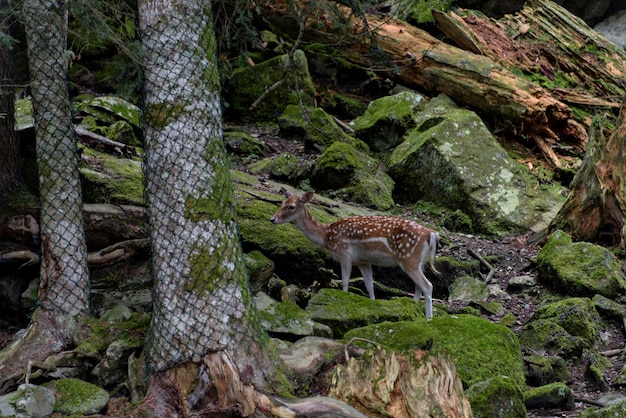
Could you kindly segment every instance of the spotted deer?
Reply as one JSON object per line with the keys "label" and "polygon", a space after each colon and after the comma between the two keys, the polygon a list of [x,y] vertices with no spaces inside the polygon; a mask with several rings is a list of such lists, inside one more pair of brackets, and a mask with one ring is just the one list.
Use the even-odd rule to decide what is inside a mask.
{"label": "spotted deer", "polygon": [[432,270],[439,274],[434,265],[434,259],[439,243],[439,234],[411,220],[390,216],[356,216],[344,218],[329,224],[320,223],[310,213],[306,205],[312,200],[314,193],[310,191],[299,197],[282,188],[282,191],[286,199],[270,221],[275,224],[292,222],[313,242],[329,251],[331,256],[341,264],[341,271],[343,290],[348,291],[349,280],[353,264],[357,266],[361,271],[367,291],[371,299],[375,299],[373,284],[372,265],[383,266],[392,266],[399,265],[415,284],[414,300],[419,301],[424,294],[426,306],[425,311],[427,320],[432,318],[432,283],[424,276],[423,266],[427,259]]}

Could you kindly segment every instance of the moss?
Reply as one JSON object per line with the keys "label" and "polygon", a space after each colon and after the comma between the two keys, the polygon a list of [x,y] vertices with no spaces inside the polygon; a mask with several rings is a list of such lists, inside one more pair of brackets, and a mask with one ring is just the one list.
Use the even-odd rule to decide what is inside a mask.
{"label": "moss", "polygon": [[435,353],[449,353],[457,364],[457,370],[465,388],[494,376],[504,375],[509,377],[513,385],[519,388],[523,387],[525,383],[519,342],[513,333],[507,328],[470,315],[435,316],[429,323],[424,320],[393,323],[387,322],[352,330],[346,333],[344,338],[348,339],[357,336],[373,340],[388,348],[399,351],[424,347],[432,345],[430,352]]}
{"label": "moss", "polygon": [[55,391],[56,404],[55,405],[55,412],[68,415],[89,415],[97,413],[106,406],[110,395],[103,389],[97,386],[75,378],[64,378],[48,382],[45,386],[51,388]]}
{"label": "moss", "polygon": [[109,322],[94,318],[88,319],[81,331],[81,335],[84,335],[75,351],[80,355],[87,357],[97,357],[97,354],[104,352],[111,342],[124,336],[136,342],[143,341],[146,330],[148,326],[149,318],[147,314],[134,313],[129,320],[123,321]]}
{"label": "moss", "polygon": [[511,379],[504,376],[495,376],[484,381],[479,382],[471,387],[466,391],[466,395],[469,399],[475,418],[489,418],[493,417],[512,418],[526,418],[526,409],[523,400],[523,394],[520,387]]}
{"label": "moss", "polygon": [[417,303],[409,298],[399,298],[392,300],[372,300],[367,297],[360,296],[351,292],[345,292],[333,289],[322,289],[312,297],[306,308],[313,320],[329,326],[332,330],[334,336],[341,337],[349,330],[374,323],[386,321],[412,321],[424,319],[424,310],[423,303]]}
{"label": "moss", "polygon": [[85,201],[92,203],[121,203],[144,204],[143,174],[140,159],[117,158],[92,149],[81,144],[77,145],[82,152],[82,159],[85,165],[80,171],[84,182]]}
{"label": "moss", "polygon": [[575,407],[574,402],[575,401],[573,392],[568,386],[560,382],[557,382],[530,389],[524,393],[524,402],[528,408],[559,408],[565,410],[574,410]]}
{"label": "moss", "polygon": [[571,243],[571,238],[561,231],[556,231],[537,255],[537,261],[539,273],[539,281],[550,286],[563,293],[572,295],[593,297],[596,293],[609,298],[614,298],[622,294],[626,288],[626,283],[621,272],[621,265],[614,255],[608,250],[600,246],[584,242]]}

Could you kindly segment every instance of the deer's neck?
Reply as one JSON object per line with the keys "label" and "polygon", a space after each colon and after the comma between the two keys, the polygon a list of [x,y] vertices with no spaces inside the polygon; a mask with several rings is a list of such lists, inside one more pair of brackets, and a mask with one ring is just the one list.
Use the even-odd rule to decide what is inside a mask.
{"label": "deer's neck", "polygon": [[298,228],[303,232],[308,239],[320,246],[324,247],[326,239],[328,232],[328,225],[319,222],[311,215],[309,211],[305,208],[302,214],[302,216],[297,219],[295,223]]}

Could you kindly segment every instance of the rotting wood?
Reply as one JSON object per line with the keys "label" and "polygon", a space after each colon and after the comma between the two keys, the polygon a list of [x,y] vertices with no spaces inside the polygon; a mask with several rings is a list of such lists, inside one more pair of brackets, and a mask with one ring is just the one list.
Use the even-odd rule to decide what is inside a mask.
{"label": "rotting wood", "polygon": [[[538,85],[520,77],[488,57],[472,53],[444,43],[425,32],[404,22],[384,16],[366,15],[362,18],[352,18],[350,30],[343,30],[330,19],[308,9],[303,40],[311,42],[327,42],[345,46],[345,58],[357,64],[379,71],[388,77],[410,87],[433,94],[445,93],[460,105],[467,106],[481,113],[492,115],[502,121],[512,130],[532,138],[544,138],[550,145],[563,141],[580,152],[584,150],[588,139],[585,126],[575,119],[568,105],[554,98],[550,92]],[[277,30],[286,32],[295,37],[300,17],[293,14],[294,7],[304,10],[311,5],[301,1],[290,2],[281,0],[264,4],[262,10],[264,18]],[[544,148],[541,152],[552,165],[559,166],[558,157]],[[377,63],[371,53],[373,49],[386,54],[386,61]],[[339,7],[345,19],[350,20],[350,9]],[[371,36],[375,36],[376,46],[372,45]],[[324,10],[321,4],[317,11]]]}

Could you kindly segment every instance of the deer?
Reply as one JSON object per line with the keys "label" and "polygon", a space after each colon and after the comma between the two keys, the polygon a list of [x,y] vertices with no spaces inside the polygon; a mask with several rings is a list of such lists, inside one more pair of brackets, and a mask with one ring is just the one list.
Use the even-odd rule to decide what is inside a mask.
{"label": "deer", "polygon": [[270,220],[273,224],[294,223],[310,241],[327,250],[333,258],[340,262],[343,291],[348,291],[350,277],[353,265],[357,266],[361,271],[369,298],[375,299],[374,291],[372,265],[389,267],[398,265],[412,280],[415,284],[414,300],[418,302],[423,294],[425,301],[425,315],[427,320],[432,320],[432,284],[425,276],[423,266],[427,261],[434,273],[441,274],[435,269],[434,260],[440,241],[439,233],[427,228],[412,220],[391,216],[379,215],[346,217],[329,224],[320,223],[311,214],[306,205],[313,200],[314,191],[307,191],[300,197],[282,188],[281,192],[286,198],[279,209]]}

